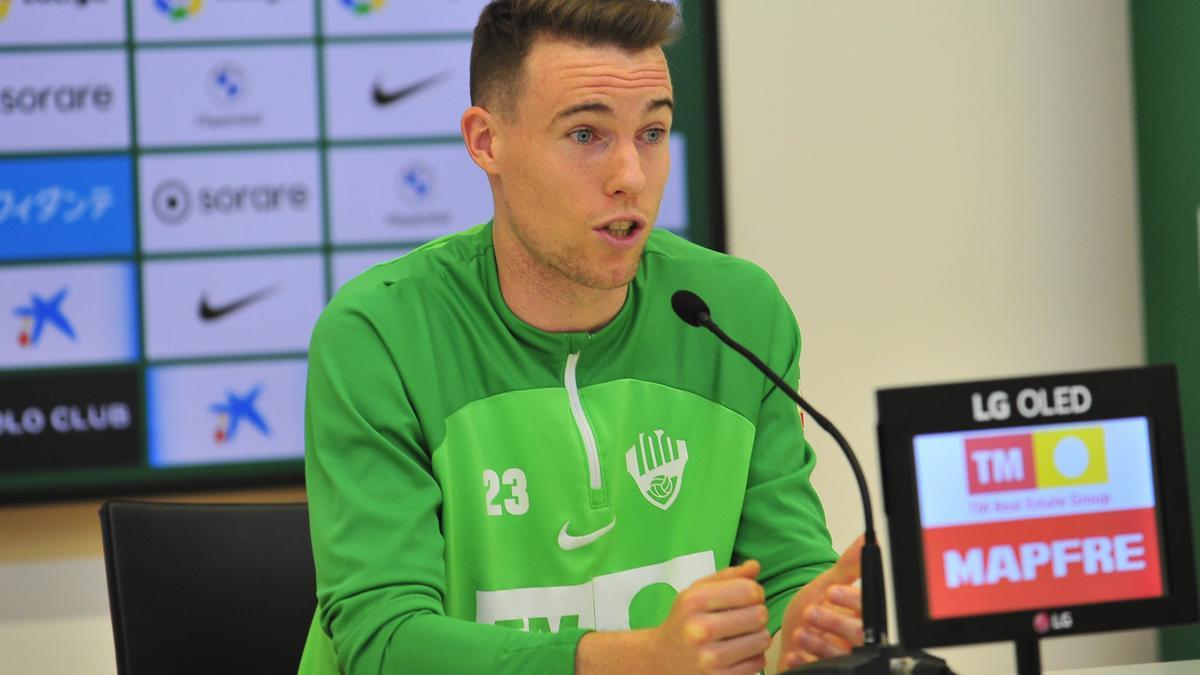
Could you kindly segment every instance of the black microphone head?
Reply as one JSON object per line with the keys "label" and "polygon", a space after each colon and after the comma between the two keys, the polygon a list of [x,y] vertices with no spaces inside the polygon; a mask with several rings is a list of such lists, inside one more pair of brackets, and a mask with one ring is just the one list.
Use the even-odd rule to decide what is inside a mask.
{"label": "black microphone head", "polygon": [[677,315],[685,322],[693,326],[698,327],[711,316],[708,306],[697,294],[687,290],[678,290],[672,296],[671,301],[672,307]]}

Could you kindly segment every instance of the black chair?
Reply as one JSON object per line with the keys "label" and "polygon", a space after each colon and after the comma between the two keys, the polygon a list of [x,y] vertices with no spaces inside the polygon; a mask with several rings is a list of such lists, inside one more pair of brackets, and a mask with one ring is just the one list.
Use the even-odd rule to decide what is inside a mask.
{"label": "black chair", "polygon": [[100,509],[107,577],[118,672],[122,675],[165,675],[252,673],[256,675],[295,674],[315,605],[315,583],[306,504],[193,504],[108,501]]}

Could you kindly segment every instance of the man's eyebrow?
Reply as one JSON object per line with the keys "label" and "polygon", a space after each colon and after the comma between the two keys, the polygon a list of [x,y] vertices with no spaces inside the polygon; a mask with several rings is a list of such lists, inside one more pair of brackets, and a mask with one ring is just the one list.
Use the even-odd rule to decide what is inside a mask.
{"label": "man's eyebrow", "polygon": [[555,121],[578,114],[587,112],[600,114],[606,116],[612,116],[616,113],[611,107],[604,103],[598,102],[590,102],[572,106],[565,109],[556,114],[554,119]]}
{"label": "man's eyebrow", "polygon": [[[566,108],[555,115],[554,122],[581,113],[594,113],[609,117],[615,115],[615,111],[605,103],[599,102],[588,102]],[[674,111],[674,101],[670,98],[660,98],[647,103],[646,112],[649,113],[664,108]]]}
{"label": "man's eyebrow", "polygon": [[661,98],[650,102],[647,107],[646,112],[653,112],[661,108],[668,108],[673,114],[674,110],[674,101],[670,98]]}

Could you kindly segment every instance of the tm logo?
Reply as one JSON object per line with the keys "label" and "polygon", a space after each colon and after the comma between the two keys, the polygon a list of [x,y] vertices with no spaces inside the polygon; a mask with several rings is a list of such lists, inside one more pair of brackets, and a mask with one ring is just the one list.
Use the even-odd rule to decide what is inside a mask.
{"label": "tm logo", "polygon": [[263,436],[269,437],[270,431],[265,421],[255,406],[258,397],[263,389],[260,383],[244,395],[239,396],[231,391],[227,391],[225,401],[211,405],[209,410],[218,415],[217,425],[214,435],[214,440],[219,444],[231,442],[236,435],[240,424],[243,419],[259,430]]}
{"label": "tm logo", "polygon": [[366,15],[380,10],[384,4],[386,0],[341,0],[341,4],[348,9],[358,15]]}
{"label": "tm logo", "polygon": [[185,19],[198,13],[202,6],[204,0],[154,0],[155,7],[173,21],[180,21]]}
{"label": "tm logo", "polygon": [[684,470],[688,457],[686,442],[666,436],[661,428],[651,434],[639,433],[637,442],[626,452],[627,469],[645,498],[653,505],[665,511],[672,505],[680,492]]}
{"label": "tm logo", "polygon": [[18,343],[22,348],[39,345],[45,325],[50,324],[73,342],[76,338],[75,331],[63,313],[61,306],[68,292],[68,288],[64,287],[52,297],[45,299],[35,293],[31,295],[30,305],[16,307],[13,314],[22,319]]}

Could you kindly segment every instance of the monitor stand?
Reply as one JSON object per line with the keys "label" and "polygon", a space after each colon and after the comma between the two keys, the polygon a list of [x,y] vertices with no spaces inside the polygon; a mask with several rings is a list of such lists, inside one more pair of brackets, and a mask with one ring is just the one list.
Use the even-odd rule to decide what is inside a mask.
{"label": "monitor stand", "polygon": [[1019,639],[1015,641],[1016,651],[1016,657],[1017,675],[1041,675],[1040,648],[1038,639],[1034,638],[1032,639]]}

